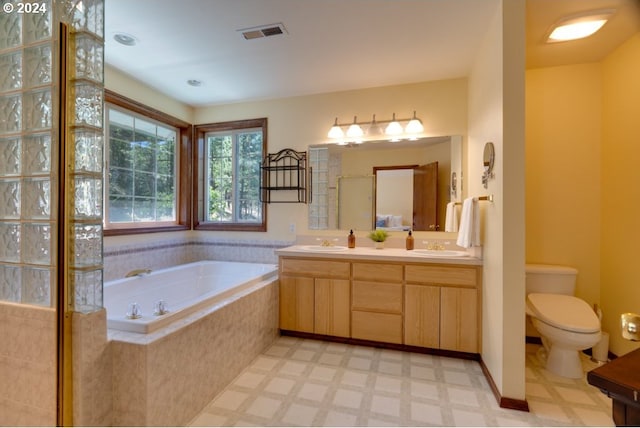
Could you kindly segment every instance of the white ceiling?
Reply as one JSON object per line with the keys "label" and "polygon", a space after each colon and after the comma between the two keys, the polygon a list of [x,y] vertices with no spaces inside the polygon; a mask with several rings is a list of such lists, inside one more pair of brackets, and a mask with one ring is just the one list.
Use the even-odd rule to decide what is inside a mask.
{"label": "white ceiling", "polygon": [[[462,77],[468,75],[475,53],[498,6],[498,0],[181,0],[105,0],[105,63],[180,101],[193,106],[220,104]],[[527,0],[527,66],[534,67],[596,61],[640,29],[639,0]],[[614,18],[589,40],[548,45],[541,42],[551,23],[568,14],[605,7],[619,9]],[[246,41],[238,30],[282,22],[288,34]],[[120,32],[131,34],[139,40],[134,47],[123,46],[113,41],[113,35]],[[204,82],[201,87],[195,88],[185,84],[190,78]]]}

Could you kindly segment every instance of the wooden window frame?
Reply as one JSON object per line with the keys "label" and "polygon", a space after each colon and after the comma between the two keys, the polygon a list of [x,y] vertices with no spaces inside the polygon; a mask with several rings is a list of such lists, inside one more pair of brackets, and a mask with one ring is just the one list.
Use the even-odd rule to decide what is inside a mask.
{"label": "wooden window frame", "polygon": [[267,143],[268,137],[267,118],[258,118],[256,119],[241,120],[204,124],[194,126],[193,174],[193,205],[192,212],[194,213],[193,226],[194,230],[232,231],[267,232],[267,204],[263,202],[262,211],[262,222],[258,223],[232,222],[212,222],[204,220],[204,190],[207,186],[202,175],[206,169],[205,166],[205,137],[207,133],[255,128],[262,128],[262,158],[266,156],[268,144]]}
{"label": "wooden window frame", "polygon": [[[105,102],[119,107],[173,127],[178,130],[178,175],[176,179],[176,220],[174,224],[168,224],[164,222],[155,226],[150,222],[141,223],[141,227],[116,227],[108,228],[105,221],[104,236],[112,236],[186,230],[191,230],[191,201],[192,175],[190,162],[192,158],[191,154],[193,125],[112,91],[105,89]],[[105,188],[105,204],[108,204],[108,190]],[[110,156],[106,152],[105,157]]]}

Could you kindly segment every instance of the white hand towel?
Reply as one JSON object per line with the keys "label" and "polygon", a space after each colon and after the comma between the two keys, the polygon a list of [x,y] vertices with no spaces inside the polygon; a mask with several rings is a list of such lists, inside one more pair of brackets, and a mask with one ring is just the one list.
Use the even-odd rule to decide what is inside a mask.
{"label": "white hand towel", "polygon": [[473,246],[479,246],[480,244],[479,210],[477,198],[471,197],[464,200],[463,204],[457,241],[457,245],[465,248],[469,248]]}
{"label": "white hand towel", "polygon": [[445,232],[458,232],[458,221],[457,208],[454,202],[449,202],[446,207],[445,226]]}

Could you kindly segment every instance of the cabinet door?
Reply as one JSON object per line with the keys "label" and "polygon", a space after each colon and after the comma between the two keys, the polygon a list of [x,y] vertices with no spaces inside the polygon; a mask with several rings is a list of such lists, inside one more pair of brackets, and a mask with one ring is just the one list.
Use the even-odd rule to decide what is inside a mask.
{"label": "cabinet door", "polygon": [[314,332],[318,334],[346,337],[350,337],[350,282],[347,280],[318,279],[315,279],[315,315]]}
{"label": "cabinet door", "polygon": [[477,289],[449,287],[441,287],[441,294],[440,327],[440,348],[465,352],[477,353],[479,349],[478,342],[479,333],[478,332],[479,327],[477,307]]}
{"label": "cabinet door", "polygon": [[289,276],[280,276],[280,328],[284,330],[300,331],[314,333],[314,279],[312,278]]}
{"label": "cabinet door", "polygon": [[406,284],[405,289],[404,326],[404,344],[432,348],[439,348],[440,344],[439,336],[440,332],[440,287]]}

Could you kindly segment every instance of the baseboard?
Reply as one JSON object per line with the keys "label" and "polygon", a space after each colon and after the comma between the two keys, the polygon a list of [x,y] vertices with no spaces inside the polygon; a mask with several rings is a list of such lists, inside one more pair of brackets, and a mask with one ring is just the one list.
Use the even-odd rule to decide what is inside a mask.
{"label": "baseboard", "polygon": [[503,408],[522,411],[529,412],[529,408],[527,400],[522,400],[505,397],[501,395],[489,371],[481,357],[479,361],[484,375],[487,380],[494,395],[500,407]]}

